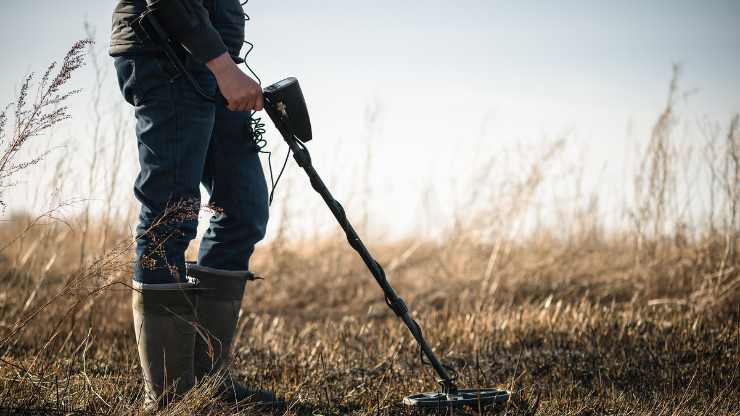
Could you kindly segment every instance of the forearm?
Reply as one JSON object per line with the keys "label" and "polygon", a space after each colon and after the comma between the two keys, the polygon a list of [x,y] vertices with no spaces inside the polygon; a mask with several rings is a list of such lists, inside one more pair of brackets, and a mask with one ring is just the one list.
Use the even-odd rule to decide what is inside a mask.
{"label": "forearm", "polygon": [[236,71],[240,71],[228,52],[224,52],[216,57],[206,62],[206,64],[210,71],[218,78],[227,75]]}

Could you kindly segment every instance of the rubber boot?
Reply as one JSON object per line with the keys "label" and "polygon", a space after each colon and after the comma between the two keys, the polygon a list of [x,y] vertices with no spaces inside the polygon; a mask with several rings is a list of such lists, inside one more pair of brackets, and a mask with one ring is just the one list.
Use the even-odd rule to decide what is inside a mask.
{"label": "rubber boot", "polygon": [[152,411],[163,408],[179,398],[194,386],[194,372],[193,355],[195,340],[195,329],[194,325],[196,300],[194,289],[196,282],[192,281],[185,283],[161,284],[142,284],[135,282],[132,302],[135,331],[140,361],[145,383],[145,398],[143,411]]}
{"label": "rubber boot", "polygon": [[269,406],[278,406],[283,402],[276,400],[274,393],[267,391],[247,388],[232,377],[229,367],[231,363],[233,342],[246,282],[255,278],[250,271],[229,271],[202,266],[192,263],[187,263],[187,276],[199,281],[197,292],[197,319],[202,333],[196,340],[194,354],[194,367],[196,383],[208,376],[222,377],[218,388],[218,394],[221,399],[230,403],[253,403]]}

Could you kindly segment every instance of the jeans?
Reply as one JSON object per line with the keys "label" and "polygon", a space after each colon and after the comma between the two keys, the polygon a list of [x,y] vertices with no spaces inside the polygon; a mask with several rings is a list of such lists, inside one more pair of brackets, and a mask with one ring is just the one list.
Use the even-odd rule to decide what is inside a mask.
{"label": "jeans", "polygon": [[[210,196],[208,205],[213,214],[200,245],[197,262],[203,266],[225,270],[248,270],[250,257],[256,243],[264,238],[268,217],[267,186],[252,133],[249,113],[229,111],[222,102],[211,102],[198,95],[190,83],[163,57],[152,55],[116,56],[115,63],[119,85],[125,100],[135,108],[136,128],[140,171],[135,181],[134,193],[141,206],[136,234],[136,259],[134,267],[134,281],[146,284],[185,282],[185,250],[196,234],[201,201],[199,184],[203,184]],[[216,80],[206,66],[186,57],[185,65],[206,92],[217,94]]]}

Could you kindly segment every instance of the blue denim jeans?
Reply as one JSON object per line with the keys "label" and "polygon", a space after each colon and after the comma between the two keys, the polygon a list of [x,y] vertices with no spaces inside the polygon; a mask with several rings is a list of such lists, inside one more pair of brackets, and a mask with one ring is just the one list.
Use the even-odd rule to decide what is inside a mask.
{"label": "blue denim jeans", "polygon": [[[209,102],[197,94],[189,82],[163,57],[148,55],[115,57],[115,66],[122,95],[135,108],[136,130],[140,170],[135,182],[134,193],[141,205],[137,230],[134,281],[146,284],[185,282],[185,250],[196,234],[198,214],[201,204],[199,184],[203,184],[210,195],[209,208],[214,213],[201,242],[198,257],[199,265],[225,270],[248,270],[250,257],[256,243],[264,238],[268,217],[267,186],[250,126],[248,113],[230,111],[221,103]],[[186,57],[185,64],[204,90],[211,94],[217,94],[217,82],[206,66]]]}

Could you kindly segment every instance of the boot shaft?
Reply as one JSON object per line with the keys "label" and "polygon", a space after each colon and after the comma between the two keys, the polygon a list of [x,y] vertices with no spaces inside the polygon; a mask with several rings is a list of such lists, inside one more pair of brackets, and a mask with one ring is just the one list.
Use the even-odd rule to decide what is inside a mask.
{"label": "boot shaft", "polygon": [[246,282],[255,278],[249,271],[230,271],[210,268],[193,264],[187,264],[187,277],[198,280],[197,297],[197,320],[205,336],[199,337],[196,341],[194,353],[195,376],[196,380],[218,373],[227,373],[230,362],[233,343]]}
{"label": "boot shaft", "polygon": [[196,332],[195,312],[197,299],[192,284],[183,284],[178,289],[166,290],[148,288],[135,290],[132,295],[132,304],[135,332],[140,361],[145,383],[146,401],[150,406],[162,407],[183,395],[194,386],[194,358],[193,354]]}

